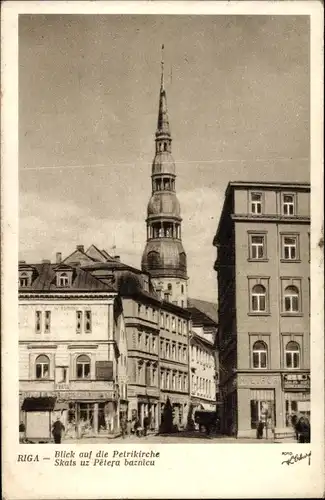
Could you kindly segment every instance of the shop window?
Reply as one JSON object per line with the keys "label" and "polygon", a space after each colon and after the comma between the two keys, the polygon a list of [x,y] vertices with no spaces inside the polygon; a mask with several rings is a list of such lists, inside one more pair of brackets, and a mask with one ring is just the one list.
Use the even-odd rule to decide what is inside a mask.
{"label": "shop window", "polygon": [[81,355],[77,357],[76,364],[76,374],[78,379],[86,379],[90,378],[90,358],[86,355]]}
{"label": "shop window", "polygon": [[292,216],[295,215],[295,198],[293,194],[283,194],[282,197],[282,215],[288,216]]}
{"label": "shop window", "polygon": [[275,417],[275,412],[274,401],[270,400],[250,400],[251,416],[251,428],[256,429],[259,422],[264,422],[271,420],[271,425],[276,426]]}
{"label": "shop window", "polygon": [[250,196],[250,212],[253,214],[262,214],[262,194],[260,193],[252,192]]}
{"label": "shop window", "polygon": [[297,414],[298,410],[298,402],[294,400],[291,401],[291,400],[286,399],[285,404],[286,407],[285,418],[286,427],[290,427],[293,426],[293,422],[292,417]]}
{"label": "shop window", "polygon": [[41,355],[36,358],[35,366],[36,370],[36,379],[48,379],[49,377],[50,362],[48,357],[45,355]]}
{"label": "shop window", "polygon": [[295,286],[289,286],[285,288],[284,293],[284,310],[285,312],[294,313],[299,312],[299,291],[297,287]]}
{"label": "shop window", "polygon": [[285,352],[285,364],[286,368],[292,369],[296,368],[300,368],[300,348],[297,342],[291,341],[286,345]]}
{"label": "shop window", "polygon": [[253,348],[253,368],[261,369],[262,368],[267,368],[267,345],[263,342],[259,341],[254,343]]}
{"label": "shop window", "polygon": [[266,290],[264,286],[260,285],[256,285],[252,288],[251,303],[251,307],[253,312],[266,312]]}

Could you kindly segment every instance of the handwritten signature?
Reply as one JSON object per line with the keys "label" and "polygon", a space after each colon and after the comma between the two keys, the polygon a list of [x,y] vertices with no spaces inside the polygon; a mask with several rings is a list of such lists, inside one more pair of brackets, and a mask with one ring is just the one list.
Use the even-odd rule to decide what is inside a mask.
{"label": "handwritten signature", "polygon": [[311,450],[309,453],[301,454],[303,453],[297,454],[295,454],[291,452],[282,452],[282,455],[289,456],[287,459],[282,461],[282,464],[292,465],[300,461],[308,458],[308,465],[312,464],[311,463],[311,452],[312,454]]}

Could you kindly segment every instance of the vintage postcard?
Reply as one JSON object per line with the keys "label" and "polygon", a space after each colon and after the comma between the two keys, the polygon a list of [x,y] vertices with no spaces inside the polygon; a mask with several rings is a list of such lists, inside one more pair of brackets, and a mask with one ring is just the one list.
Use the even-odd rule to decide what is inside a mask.
{"label": "vintage postcard", "polygon": [[324,490],[324,328],[322,53],[323,20],[321,2],[7,2],[2,8],[2,254],[1,259],[3,488],[5,500],[24,499],[322,497]]}

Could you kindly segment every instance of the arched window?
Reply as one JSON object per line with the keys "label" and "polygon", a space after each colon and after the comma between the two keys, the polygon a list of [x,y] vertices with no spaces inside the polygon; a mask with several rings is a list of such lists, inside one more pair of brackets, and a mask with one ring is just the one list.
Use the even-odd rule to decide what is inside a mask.
{"label": "arched window", "polygon": [[291,341],[286,345],[285,352],[285,362],[286,368],[300,368],[300,348],[297,342]]}
{"label": "arched window", "polygon": [[48,379],[49,377],[50,362],[48,356],[44,355],[41,355],[36,358],[36,364],[35,362],[36,370],[36,379]]}
{"label": "arched window", "polygon": [[260,341],[258,341],[254,343],[253,348],[253,368],[267,368],[267,346],[264,342]]}
{"label": "arched window", "polygon": [[298,312],[299,310],[299,291],[297,287],[293,286],[287,286],[284,292],[284,308],[285,312]]}
{"label": "arched window", "polygon": [[77,378],[79,379],[90,378],[90,358],[86,355],[79,355],[76,361],[76,370]]}
{"label": "arched window", "polygon": [[60,273],[58,277],[58,286],[61,287],[65,287],[69,285],[69,278],[67,274],[65,273]]}
{"label": "arched window", "polygon": [[167,288],[169,292],[172,292],[172,284],[170,283],[169,282]]}
{"label": "arched window", "polygon": [[27,287],[29,281],[27,273],[22,272],[20,275],[19,280],[19,286],[22,287]]}
{"label": "arched window", "polygon": [[266,310],[266,289],[261,285],[255,285],[252,290],[252,311],[255,312],[265,312]]}
{"label": "arched window", "polygon": [[168,151],[167,150],[167,142],[164,142],[164,152]]}

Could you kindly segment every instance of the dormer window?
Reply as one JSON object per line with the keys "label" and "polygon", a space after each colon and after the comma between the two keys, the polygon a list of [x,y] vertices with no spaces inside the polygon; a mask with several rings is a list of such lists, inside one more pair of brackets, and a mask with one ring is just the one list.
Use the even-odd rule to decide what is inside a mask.
{"label": "dormer window", "polygon": [[70,277],[66,272],[62,272],[57,274],[57,286],[60,287],[68,287],[70,284]]}
{"label": "dormer window", "polygon": [[28,287],[29,283],[29,277],[27,273],[23,272],[21,272],[19,278],[19,285],[22,289],[24,287]]}

